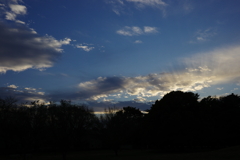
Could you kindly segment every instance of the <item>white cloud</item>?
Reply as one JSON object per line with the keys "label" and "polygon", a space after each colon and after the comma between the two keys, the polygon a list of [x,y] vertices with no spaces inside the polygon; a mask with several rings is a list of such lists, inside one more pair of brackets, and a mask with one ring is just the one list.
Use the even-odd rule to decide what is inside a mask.
{"label": "white cloud", "polygon": [[24,88],[25,90],[32,91],[36,91],[36,89],[34,88],[29,88],[28,87]]}
{"label": "white cloud", "polygon": [[45,95],[45,92],[37,92],[37,94],[41,95]]}
{"label": "white cloud", "polygon": [[16,14],[16,15],[20,14],[18,15],[25,15],[27,13],[27,9],[24,5],[14,4],[10,4],[9,6],[12,12]]}
{"label": "white cloud", "polygon": [[143,32],[142,29],[136,26],[131,27],[127,26],[126,26],[122,29],[117,31],[118,34],[126,36],[140,35],[144,33]]}
{"label": "white cloud", "polygon": [[25,22],[18,20],[15,21],[16,23],[25,24]]}
{"label": "white cloud", "polygon": [[15,89],[19,87],[13,84],[8,86],[7,87]]}
{"label": "white cloud", "polygon": [[124,28],[117,31],[116,33],[121,35],[128,36],[136,36],[144,34],[156,33],[158,32],[156,27],[154,27],[144,26],[144,29],[139,28],[141,27],[135,26],[131,26],[133,27],[127,26],[124,27]]}
{"label": "white cloud", "polygon": [[78,48],[80,48],[87,52],[88,52],[94,49],[96,47],[91,47],[87,46],[92,44],[87,44],[83,45],[85,44],[80,44],[75,46]]}
{"label": "white cloud", "polygon": [[16,18],[16,14],[10,12],[6,12],[6,19],[9,20],[13,20],[13,22]]}
{"label": "white cloud", "polygon": [[9,0],[8,3],[4,4],[1,5],[3,13],[5,14],[5,19],[8,20],[14,21],[18,23],[25,24],[25,22],[21,21],[17,19],[16,20],[17,16],[22,15],[26,15],[27,13],[27,7],[23,5],[19,4],[19,2],[22,3],[22,1],[14,0]]}
{"label": "white cloud", "polygon": [[212,81],[215,83],[224,83],[229,81],[233,81],[238,78],[240,77],[240,64],[238,63],[240,59],[240,46],[237,46],[233,47],[229,47],[215,50],[211,52],[205,53],[200,53],[196,55],[191,58],[186,58],[184,62],[190,66],[194,66],[191,68],[196,68],[199,66],[207,66],[208,68],[209,69],[205,69],[202,76],[207,77],[212,77]]}
{"label": "white cloud", "polygon": [[144,28],[144,32],[147,33],[157,33],[158,31],[156,27],[145,26]]}

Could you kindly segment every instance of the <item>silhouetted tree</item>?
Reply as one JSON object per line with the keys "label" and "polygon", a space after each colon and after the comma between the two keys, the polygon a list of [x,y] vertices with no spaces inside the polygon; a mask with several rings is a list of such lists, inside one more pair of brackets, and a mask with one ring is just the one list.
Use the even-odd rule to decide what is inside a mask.
{"label": "silhouetted tree", "polygon": [[111,148],[115,151],[116,157],[118,154],[118,152],[122,144],[123,145],[132,145],[136,144],[139,139],[137,139],[140,130],[141,120],[143,116],[143,115],[140,110],[133,107],[124,107],[120,110],[115,113],[116,114],[111,114],[107,115],[108,122],[107,123],[106,127],[107,131],[106,132],[107,138],[107,142]]}
{"label": "silhouetted tree", "polygon": [[197,137],[194,133],[196,133],[198,123],[197,118],[199,116],[197,112],[199,108],[198,99],[199,95],[191,92],[173,91],[164,96],[161,100],[157,100],[152,106],[146,118],[148,125],[146,129],[149,130],[150,144],[156,147],[164,146],[179,147],[185,145],[190,146],[188,145],[192,145]]}
{"label": "silhouetted tree", "polygon": [[83,142],[83,138],[87,131],[93,128],[94,124],[94,123],[97,119],[93,113],[93,111],[84,106],[75,105],[71,104],[71,102],[63,100],[62,100],[60,105],[58,106],[54,105],[49,107],[48,109],[49,113],[49,121],[50,129],[52,132],[53,142],[56,148],[61,150],[63,157],[64,160],[66,159],[66,153],[69,149],[73,148],[76,143],[74,142],[76,141],[79,143]]}
{"label": "silhouetted tree", "polygon": [[209,96],[210,97],[204,98],[202,99],[200,103],[201,107],[201,112],[202,117],[201,119],[204,124],[203,135],[206,135],[204,139],[202,135],[202,142],[206,145],[214,146],[218,146],[235,145],[240,143],[239,136],[238,136],[240,132],[240,120],[239,116],[240,112],[240,98],[238,95],[230,94],[231,95],[223,96],[218,98]]}

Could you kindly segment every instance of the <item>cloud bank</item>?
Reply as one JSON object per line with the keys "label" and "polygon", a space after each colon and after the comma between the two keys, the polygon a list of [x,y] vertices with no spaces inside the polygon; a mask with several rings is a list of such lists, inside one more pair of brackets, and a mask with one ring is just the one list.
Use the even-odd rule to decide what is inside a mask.
{"label": "cloud bank", "polygon": [[181,59],[182,66],[185,66],[184,69],[181,69],[170,72],[160,73],[154,73],[143,76],[131,77],[117,77],[119,76],[111,77],[100,77],[94,80],[83,82],[78,85],[78,96],[83,99],[90,100],[109,99],[117,94],[119,98],[122,97],[128,97],[133,96],[138,97],[134,100],[139,101],[143,101],[147,98],[157,96],[159,97],[173,90],[192,91],[198,91],[216,84],[221,84],[225,83],[234,82],[238,83],[240,80],[240,46],[235,46],[222,49],[218,49],[210,52],[197,54],[191,58],[187,58]]}

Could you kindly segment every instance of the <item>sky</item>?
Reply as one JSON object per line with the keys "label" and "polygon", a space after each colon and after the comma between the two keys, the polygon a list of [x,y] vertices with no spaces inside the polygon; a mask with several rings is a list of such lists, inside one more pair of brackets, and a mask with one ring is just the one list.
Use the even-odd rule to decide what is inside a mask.
{"label": "sky", "polygon": [[156,100],[161,98],[167,93],[178,90],[198,93],[201,99],[208,96],[224,96],[232,93],[240,94],[240,0],[121,0],[0,0],[0,98],[13,97],[22,102],[29,102],[37,100],[47,103],[51,101],[58,102],[62,99],[71,101],[77,104],[85,104],[97,112],[109,107],[123,107],[130,106],[139,108],[143,110],[149,109]]}

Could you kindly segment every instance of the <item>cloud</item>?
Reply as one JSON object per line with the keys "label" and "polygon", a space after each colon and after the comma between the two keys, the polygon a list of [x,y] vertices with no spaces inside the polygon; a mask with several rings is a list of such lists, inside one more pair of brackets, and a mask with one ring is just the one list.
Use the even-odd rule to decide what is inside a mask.
{"label": "cloud", "polygon": [[160,7],[167,6],[167,5],[164,1],[160,0],[125,0],[128,2],[136,3],[134,4],[139,7],[144,7],[148,6],[156,8],[154,7]]}
{"label": "cloud", "polygon": [[121,35],[128,36],[139,35],[143,34],[143,33],[142,29],[136,26],[131,27],[127,26],[125,26],[124,29],[118,30],[117,33]]}
{"label": "cloud", "polygon": [[194,38],[195,39],[189,42],[191,43],[204,42],[210,40],[210,38],[216,35],[217,34],[213,29],[209,28],[205,30],[199,30],[195,33]]}
{"label": "cloud", "polygon": [[96,79],[89,81],[79,83],[78,88],[78,92],[74,93],[70,97],[74,98],[78,98],[84,100],[95,101],[103,99],[116,99],[116,94],[118,98],[129,97],[136,97],[135,100],[142,101],[151,97],[160,97],[173,90],[192,91],[198,91],[211,86],[212,85],[222,84],[232,82],[238,82],[240,78],[240,64],[238,63],[240,60],[240,46],[236,46],[234,47],[222,48],[212,51],[204,53],[199,53],[193,56],[193,57],[181,59],[181,66],[184,66],[184,68],[170,72],[160,73],[154,73],[142,76],[132,77],[117,76],[111,77],[100,77]]}
{"label": "cloud", "polygon": [[[236,81],[240,76],[240,64],[238,63],[240,59],[240,46],[231,46],[233,47],[228,47],[217,49],[213,51],[205,53],[200,53],[190,58],[185,58],[184,62],[189,66],[193,66],[190,68],[195,68],[201,66],[206,66],[205,69],[202,69],[201,74],[202,77],[211,77],[212,80],[214,84],[219,84],[226,83],[232,81]],[[194,71],[197,72],[199,71]]]}
{"label": "cloud", "polygon": [[124,4],[123,0],[105,0],[106,3],[111,5],[112,6],[112,10],[115,14],[120,15],[122,14],[120,13],[124,13],[124,6],[123,8]]}
{"label": "cloud", "polygon": [[96,47],[91,47],[87,46],[92,44],[90,44],[80,44],[75,46],[78,48],[80,48],[87,52],[88,52],[94,49]]}
{"label": "cloud", "polygon": [[162,10],[164,15],[166,14],[165,12],[165,8],[168,4],[166,3],[162,0],[105,0],[106,3],[112,5],[112,11],[118,15],[121,15],[122,13],[126,13],[125,11],[126,9],[130,10],[129,4],[133,3],[135,7],[139,9],[146,8],[144,7],[149,7],[156,8]]}
{"label": "cloud", "polygon": [[146,97],[161,96],[172,90],[196,91],[209,86],[210,80],[208,77],[201,79],[197,75],[187,72],[185,73],[180,73],[176,74],[170,73],[154,74],[150,74],[145,76],[131,77],[99,77],[98,79],[81,83],[79,85],[79,90],[82,96],[82,97],[87,96],[85,98],[89,97],[88,100],[97,100],[104,97],[105,98],[110,97],[110,94],[119,93],[122,95],[137,96],[138,101],[143,101]]}
{"label": "cloud", "polygon": [[39,100],[41,104],[42,103],[46,103],[47,101],[47,99],[44,92],[40,91],[39,89],[33,88],[22,88],[13,84],[6,87],[0,87],[0,98],[12,97],[19,101],[17,102],[20,103],[31,102]]}
{"label": "cloud", "polygon": [[42,69],[52,67],[54,63],[60,56],[63,50],[61,47],[70,43],[71,39],[66,38],[60,41],[51,36],[45,35],[47,36],[39,36],[34,30],[24,26],[25,25],[20,25],[14,24],[10,26],[1,22],[0,23],[0,49],[1,47],[0,56],[1,56],[0,63],[0,73],[4,73],[9,70],[18,71],[23,71],[30,68],[38,69]]}
{"label": "cloud", "polygon": [[12,9],[11,10],[13,13],[19,15],[17,14],[24,15],[27,13],[27,8],[25,6],[17,4],[11,4],[8,6]]}
{"label": "cloud", "polygon": [[[181,69],[175,70],[171,72],[159,73],[153,73],[151,74],[133,77],[116,76],[112,77],[101,77],[92,80],[79,83],[75,91],[51,93],[49,93],[49,98],[59,101],[61,99],[78,100],[88,102],[89,106],[99,106],[106,107],[107,105],[102,104],[107,104],[110,106],[120,103],[120,99],[129,98],[133,100],[127,105],[133,104],[133,102],[146,104],[148,103],[147,99],[154,97],[158,98],[173,90],[192,91],[198,91],[211,86],[212,85],[222,84],[232,82],[239,82],[240,76],[240,63],[239,65],[240,57],[240,46],[233,46],[231,47],[218,49],[204,53],[198,53],[191,57],[181,59],[181,66],[185,66]],[[4,88],[10,91],[6,92],[5,90],[4,94],[14,93],[23,97],[30,96],[31,99],[39,97],[43,99],[45,95],[42,91],[38,91],[32,88],[26,88],[21,90],[14,85],[10,85]]]}
{"label": "cloud", "polygon": [[144,28],[144,32],[147,33],[157,33],[158,31],[156,27],[145,26]]}
{"label": "cloud", "polygon": [[8,20],[15,21],[16,23],[20,23],[25,24],[25,22],[15,19],[18,17],[16,16],[22,15],[26,15],[27,13],[27,7],[18,3],[20,2],[20,3],[23,1],[19,0],[9,0],[8,3],[0,5],[2,6],[3,13],[5,14],[5,19]]}
{"label": "cloud", "polygon": [[[116,76],[110,77],[101,77],[92,80],[79,83],[75,91],[66,91],[49,93],[48,96],[51,100],[58,101],[62,99],[66,99],[86,102],[91,107],[102,108],[115,106],[133,106],[137,105],[142,107],[149,106],[150,102],[146,99],[153,98],[158,98],[173,90],[191,91],[195,92],[211,86],[233,82],[239,82],[240,76],[240,46],[233,46],[229,47],[221,48],[215,50],[203,53],[196,53],[194,56],[180,59],[181,65],[181,69],[175,70],[171,72],[155,73],[133,77]],[[41,95],[42,91],[38,91],[30,88],[21,90],[11,85],[5,88],[4,96],[10,93],[14,93],[26,98],[28,95],[31,99],[38,97],[44,99],[45,95]],[[125,102],[121,101],[125,98],[130,98]],[[3,88],[0,88],[0,93],[2,93]],[[176,68],[180,68],[177,65]]]}
{"label": "cloud", "polygon": [[240,88],[234,88],[234,89],[230,91],[233,92],[239,89]]}
{"label": "cloud", "polygon": [[140,102],[146,102],[147,100],[147,99],[142,97],[138,97],[132,100],[135,100],[133,101]]}
{"label": "cloud", "polygon": [[144,43],[140,40],[135,40],[137,41],[133,42],[138,44],[139,43]]}
{"label": "cloud", "polygon": [[6,87],[17,89],[15,88],[17,88],[19,87],[13,84]]}
{"label": "cloud", "polygon": [[156,27],[154,27],[144,26],[144,29],[139,28],[141,27],[135,26],[130,27],[128,26],[123,27],[125,28],[116,31],[116,33],[121,35],[128,36],[136,36],[145,34],[156,33],[158,32]]}
{"label": "cloud", "polygon": [[186,13],[190,13],[194,8],[194,4],[193,6],[192,1],[186,0],[181,0],[180,3],[182,3],[182,7],[185,12]]}

